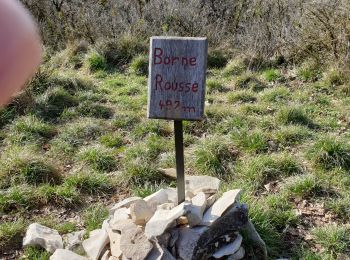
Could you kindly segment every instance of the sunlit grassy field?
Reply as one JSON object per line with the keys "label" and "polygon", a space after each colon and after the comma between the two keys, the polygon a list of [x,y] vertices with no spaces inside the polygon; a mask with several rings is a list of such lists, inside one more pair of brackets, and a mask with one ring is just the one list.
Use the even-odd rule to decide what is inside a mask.
{"label": "sunlit grassy field", "polygon": [[[185,161],[187,175],[214,175],[222,180],[222,191],[235,188],[243,189],[242,201],[247,203],[253,223],[267,244],[270,257],[292,257],[296,259],[336,259],[350,254],[350,235],[349,231],[350,199],[350,84],[348,76],[340,69],[321,66],[314,62],[307,61],[297,66],[278,64],[274,60],[250,71],[242,58],[235,58],[227,63],[213,58],[210,63],[207,77],[206,120],[199,122],[184,122]],[[147,95],[147,56],[137,56],[121,70],[111,69],[104,57],[94,50],[83,52],[67,50],[47,56],[45,63],[26,91],[21,94],[6,108],[0,111],[0,257],[21,248],[21,241],[27,225],[35,221],[57,229],[62,234],[84,228],[91,230],[97,228],[108,214],[106,206],[129,195],[146,196],[164,186],[175,185],[174,181],[167,179],[160,173],[160,169],[173,168],[175,163],[172,121],[146,119]],[[30,248],[21,253],[25,259],[48,259],[49,255],[35,248]]]}

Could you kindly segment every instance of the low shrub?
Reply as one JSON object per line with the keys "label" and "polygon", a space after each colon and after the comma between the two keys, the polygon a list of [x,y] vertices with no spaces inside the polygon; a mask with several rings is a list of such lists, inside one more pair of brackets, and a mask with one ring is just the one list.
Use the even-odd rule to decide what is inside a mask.
{"label": "low shrub", "polygon": [[221,51],[217,50],[214,50],[209,52],[207,60],[207,64],[208,68],[221,68],[225,67],[228,61],[228,59],[225,54]]}
{"label": "low shrub", "polygon": [[143,55],[141,55],[136,57],[131,61],[130,68],[131,72],[137,74],[135,75],[147,76],[148,74],[148,66],[149,60],[148,62],[148,57]]}
{"label": "low shrub", "polygon": [[103,55],[102,55],[95,51],[92,51],[92,52],[88,54],[86,60],[88,69],[92,72],[95,72],[101,70],[106,70],[107,66],[106,60]]}

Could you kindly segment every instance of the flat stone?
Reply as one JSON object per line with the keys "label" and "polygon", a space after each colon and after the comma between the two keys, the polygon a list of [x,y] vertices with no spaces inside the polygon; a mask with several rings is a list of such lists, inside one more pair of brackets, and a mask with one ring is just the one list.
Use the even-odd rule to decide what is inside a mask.
{"label": "flat stone", "polygon": [[87,260],[87,258],[79,255],[69,250],[65,249],[56,249],[54,253],[50,256],[50,260],[66,260],[64,259],[71,260]]}
{"label": "flat stone", "polygon": [[185,206],[186,208],[185,203],[181,203],[181,204],[170,210],[158,209],[157,210],[153,216],[147,223],[145,227],[145,233],[146,235],[149,239],[162,235],[167,229],[176,225],[176,221],[179,217],[184,215],[186,213]]}
{"label": "flat stone", "polygon": [[43,248],[52,253],[54,253],[56,249],[63,249],[63,243],[62,238],[57,231],[44,226],[37,223],[32,223],[28,228],[26,232],[26,234],[23,241],[23,245],[24,247],[29,246],[39,246]]}
{"label": "flat stone", "polygon": [[141,228],[132,223],[134,225],[129,225],[122,230],[120,246],[120,248],[123,253],[123,257],[130,258],[134,260],[142,260],[146,258],[153,248],[153,245],[147,238],[144,234]]}
{"label": "flat stone", "polygon": [[[122,220],[130,219],[130,209],[123,207],[118,209],[114,212],[113,217],[111,220],[111,224],[112,222],[114,223],[119,221]],[[133,203],[135,203],[139,201],[142,201],[140,200],[137,201]]]}
{"label": "flat stone", "polygon": [[144,200],[140,200],[130,205],[130,214],[132,219],[135,224],[140,225],[144,225],[150,220],[154,213],[154,212],[148,204]]}
{"label": "flat stone", "polygon": [[238,251],[241,246],[242,240],[243,239],[241,235],[239,234],[238,234],[236,239],[233,242],[223,246],[219,249],[213,255],[213,257],[218,258],[222,258],[222,257],[234,254]]}
{"label": "flat stone", "polygon": [[102,229],[98,229],[90,232],[90,236],[88,239],[84,240],[82,244],[85,251],[89,257],[90,258],[94,260],[99,258],[107,244],[109,243],[109,239],[106,230]]}
{"label": "flat stone", "polygon": [[105,219],[102,224],[102,227],[101,228],[107,231],[110,227],[110,219],[108,218],[109,219]]}
{"label": "flat stone", "polygon": [[[210,226],[209,226],[208,230],[203,233],[198,241],[197,246],[195,249],[193,258],[198,259],[206,259],[212,256],[217,249],[216,243],[212,242],[214,238],[224,237],[225,239],[229,233],[235,233],[241,231],[246,225],[248,221],[248,207],[244,204],[235,204],[235,206],[230,208],[223,216],[219,218]],[[227,242],[230,241],[226,239]]]}
{"label": "flat stone", "polygon": [[159,169],[160,173],[167,177],[171,179],[176,179],[176,169],[174,168],[166,168],[162,169]]}
{"label": "flat stone", "polygon": [[170,210],[174,208],[176,205],[173,203],[165,203],[157,206],[157,210],[160,209]]}
{"label": "flat stone", "polygon": [[113,223],[111,223],[111,226],[110,224],[112,230],[117,231],[124,232],[124,230],[126,230],[135,226],[135,225],[131,219],[127,219],[125,220],[121,220],[117,222]]}
{"label": "flat stone", "polygon": [[163,247],[158,244],[155,244],[154,248],[152,250],[148,256],[147,256],[146,260],[176,260],[176,259],[167,249]]}
{"label": "flat stone", "polygon": [[82,231],[78,231],[66,234],[63,238],[64,238],[65,244],[66,245],[65,248],[69,250],[73,250],[73,251],[79,248],[82,244],[83,238],[86,232],[85,230],[80,230]]}
{"label": "flat stone", "polygon": [[122,254],[121,248],[120,247],[121,237],[121,233],[117,231],[113,231],[112,229],[108,229],[107,231],[110,242],[111,255],[116,257],[120,257]]}
{"label": "flat stone", "polygon": [[110,215],[113,215],[116,210],[123,207],[127,208],[128,207],[133,203],[139,200],[142,200],[142,198],[138,197],[132,197],[125,199],[119,202],[112,207],[109,211]]}
{"label": "flat stone", "polygon": [[166,188],[168,189],[162,189],[144,198],[144,201],[146,201],[148,205],[152,208],[153,211],[156,211],[158,205],[160,205],[166,203],[172,203],[177,204],[177,193],[176,189],[170,188]]}
{"label": "flat stone", "polygon": [[158,236],[156,240],[159,245],[163,247],[167,247],[169,244],[169,242],[171,238],[171,234],[167,232],[165,232],[165,233],[159,236]]}
{"label": "flat stone", "polygon": [[111,255],[110,250],[106,250],[106,251],[103,255],[100,260],[109,260],[109,259]]}
{"label": "flat stone", "polygon": [[217,200],[205,213],[202,220],[201,225],[205,225],[210,226],[214,221],[222,216],[225,211],[229,209],[234,203],[239,201],[239,197],[241,192],[240,188],[235,190],[233,190],[225,192],[222,197]]}
{"label": "flat stone", "polygon": [[240,247],[238,251],[234,254],[228,257],[227,260],[240,260],[244,258],[245,254],[245,249],[242,247]]}
{"label": "flat stone", "polygon": [[211,193],[215,193],[219,190],[220,184],[220,180],[217,178],[210,176],[202,175],[204,176],[186,176],[185,179],[185,187],[186,191],[190,191],[194,194],[196,194],[200,192]]}
{"label": "flat stone", "polygon": [[198,227],[192,228],[184,227],[179,229],[179,237],[176,242],[176,247],[178,256],[182,259],[192,259],[193,254],[198,241],[200,237],[208,228],[208,227],[203,226],[205,227]]}
{"label": "flat stone", "polygon": [[190,226],[191,227],[193,227],[201,223],[203,216],[203,214],[206,208],[206,202],[207,204],[206,196],[204,192],[199,192],[196,196],[192,198],[191,203],[186,209],[187,209],[187,213],[188,223]]}
{"label": "flat stone", "polygon": [[207,198],[206,209],[210,208],[216,201],[218,198],[218,194],[214,194],[212,195]]}

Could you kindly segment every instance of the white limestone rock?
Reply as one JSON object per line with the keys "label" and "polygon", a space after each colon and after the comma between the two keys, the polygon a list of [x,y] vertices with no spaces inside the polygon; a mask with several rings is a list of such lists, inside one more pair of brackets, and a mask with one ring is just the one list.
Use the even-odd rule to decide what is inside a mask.
{"label": "white limestone rock", "polygon": [[131,222],[131,223],[127,224],[122,228],[120,244],[120,248],[123,253],[123,257],[128,258],[135,260],[142,260],[146,258],[153,248],[153,245],[147,238],[144,234],[142,229]]}
{"label": "white limestone rock", "polygon": [[212,195],[207,198],[206,209],[210,208],[216,201],[218,198],[218,194],[214,194]]}
{"label": "white limestone rock", "polygon": [[121,238],[121,234],[117,231],[113,231],[112,229],[108,229],[107,232],[109,237],[110,243],[111,255],[117,257],[117,258],[121,257],[122,253],[120,246]]}
{"label": "white limestone rock", "polygon": [[65,243],[65,249],[71,250],[73,251],[79,248],[82,244],[83,238],[86,232],[85,230],[80,230],[82,231],[78,231],[70,233],[69,233],[63,236],[63,239]]}
{"label": "white limestone rock", "polygon": [[176,259],[167,249],[162,247],[158,244],[156,244],[150,253],[147,257],[146,260],[176,260]]}
{"label": "white limestone rock", "polygon": [[238,251],[234,254],[228,257],[227,260],[240,260],[244,258],[245,254],[245,249],[242,247],[240,247]]}
{"label": "white limestone rock", "polygon": [[111,255],[110,250],[106,250],[106,251],[103,255],[100,260],[109,260],[109,259]]}
{"label": "white limestone rock", "polygon": [[186,212],[185,206],[186,208],[187,204],[183,203],[181,203],[181,204],[170,210],[158,209],[157,210],[153,216],[147,223],[145,227],[145,233],[146,235],[149,239],[162,235],[167,229],[176,225],[176,221],[179,217],[184,215]]}
{"label": "white limestone rock", "polygon": [[192,198],[191,202],[186,209],[187,209],[187,215],[188,223],[190,227],[193,227],[201,223],[203,216],[203,214],[206,208],[206,202],[207,204],[206,196],[204,192],[199,192],[196,196]]}
{"label": "white limestone rock", "polygon": [[87,258],[79,255],[69,250],[65,249],[58,249],[56,250],[55,250],[54,254],[50,256],[50,260],[84,260],[88,260]]}
{"label": "white limestone rock", "polygon": [[99,258],[107,244],[109,243],[109,239],[106,230],[102,229],[98,229],[90,232],[90,236],[88,239],[84,240],[82,244],[84,249],[87,254],[91,259],[96,260]]}
{"label": "white limestone rock", "polygon": [[118,222],[122,220],[125,220],[130,219],[130,209],[123,207],[116,210],[115,211],[113,216],[109,222],[109,227],[113,226],[114,225]]}
{"label": "white limestone rock", "polygon": [[157,210],[160,209],[170,210],[174,208],[176,205],[173,203],[165,203],[157,206]]}
{"label": "white limestone rock", "polygon": [[239,197],[241,192],[240,188],[235,190],[231,190],[224,193],[222,197],[217,200],[205,213],[202,220],[201,225],[203,225],[210,226],[214,221],[222,216],[224,212],[230,208],[235,202],[239,202]]}
{"label": "white limestone rock", "polygon": [[138,197],[129,197],[131,198],[124,199],[124,200],[119,202],[112,207],[109,211],[110,215],[113,215],[116,210],[123,207],[127,208],[128,207],[133,203],[139,200],[142,200],[142,198]]}
{"label": "white limestone rock", "polygon": [[209,228],[204,226],[202,227],[198,227],[192,228],[184,227],[179,229],[179,237],[176,242],[177,255],[182,259],[192,259],[193,253],[194,250],[200,237],[200,236]]}
{"label": "white limestone rock", "polygon": [[214,258],[221,258],[225,256],[233,255],[234,254],[238,251],[241,246],[242,240],[243,239],[241,235],[239,234],[238,234],[236,239],[233,242],[223,246],[216,251],[213,255]]}
{"label": "white limestone rock", "polygon": [[24,247],[29,246],[40,246],[48,251],[52,253],[54,253],[56,249],[63,249],[63,242],[62,238],[57,231],[44,226],[37,223],[32,223],[28,228],[25,236],[23,241],[23,245]]}
{"label": "white limestone rock", "polygon": [[144,198],[144,201],[146,201],[148,205],[152,208],[153,211],[156,211],[157,207],[157,206],[161,205],[165,203],[172,203],[177,204],[177,193],[176,189],[170,188],[166,188],[168,189],[162,189]]}
{"label": "white limestone rock", "polygon": [[144,225],[150,220],[154,213],[154,212],[148,204],[143,200],[139,200],[132,204],[131,203],[130,210],[130,214],[132,219],[135,224],[140,225]]}
{"label": "white limestone rock", "polygon": [[208,193],[212,194],[217,193],[220,187],[220,180],[217,178],[209,176],[204,175],[202,176],[186,176],[185,179],[185,187],[186,191],[190,191],[194,194],[196,194],[200,192]]}

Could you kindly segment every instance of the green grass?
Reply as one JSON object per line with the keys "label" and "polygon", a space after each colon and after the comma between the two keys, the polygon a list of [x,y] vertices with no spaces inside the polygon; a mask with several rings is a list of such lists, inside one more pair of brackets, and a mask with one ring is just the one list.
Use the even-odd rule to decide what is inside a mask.
{"label": "green grass", "polygon": [[298,125],[286,125],[288,126],[283,126],[276,132],[275,136],[278,143],[284,146],[291,146],[302,143],[306,140],[311,137],[311,133],[306,127]]}
{"label": "green grass", "polygon": [[107,63],[105,57],[95,51],[91,51],[93,52],[89,53],[87,57],[86,56],[86,61],[88,69],[92,72],[95,72],[101,70],[105,70],[107,67]]}
{"label": "green grass", "polygon": [[237,91],[228,95],[228,101],[231,103],[241,102],[242,103],[251,102],[251,103],[256,101],[257,99],[254,93],[250,91],[247,91],[243,90],[241,91]]}
{"label": "green grass", "polygon": [[221,68],[225,67],[228,61],[228,59],[224,54],[224,53],[218,50],[214,50],[214,51],[209,52],[208,56],[207,61],[208,68]]}
{"label": "green grass", "polygon": [[242,60],[238,59],[234,59],[236,60],[231,60],[226,66],[223,70],[222,72],[225,77],[236,76],[240,75],[242,73],[247,69],[245,65]]}
{"label": "green grass", "polygon": [[208,79],[206,83],[206,86],[208,94],[214,93],[217,92],[221,92],[225,90],[225,89],[222,83],[219,81],[215,79]]}
{"label": "green grass", "polygon": [[[65,221],[50,214],[36,214],[33,210],[66,210],[64,214],[82,216],[83,225],[90,230],[98,228],[107,215],[105,207],[119,198],[132,195],[144,197],[163,187],[176,186],[174,181],[163,177],[160,168],[175,168],[173,121],[147,119],[147,47],[137,38],[127,35],[113,40],[103,40],[93,46],[86,46],[79,52],[74,46],[60,52],[52,52],[46,59],[27,89],[0,112],[0,215],[5,214],[18,221],[3,221],[0,225],[0,250],[7,251],[14,246],[19,247],[26,225],[36,221],[57,229],[62,234],[81,228],[81,223]],[[303,233],[292,237],[289,232],[296,227],[312,233],[313,224],[316,230],[326,228],[330,223],[321,224],[316,221],[307,226],[311,217],[296,214],[298,206],[302,200],[323,205],[326,211],[336,216],[333,220],[341,230],[350,218],[349,188],[350,182],[349,114],[350,108],[348,79],[345,67],[334,64],[322,64],[316,60],[295,61],[296,66],[283,59],[267,59],[261,56],[232,57],[224,51],[210,51],[204,121],[184,121],[185,174],[218,176],[221,180],[223,189],[243,188],[242,201],[248,203],[250,217],[268,246],[269,258],[314,259],[334,259],[349,252],[337,240],[346,241],[337,231],[329,230],[329,238],[319,237],[304,243]],[[49,258],[48,254],[34,248],[28,248],[22,253],[32,259]],[[243,242],[249,258],[254,258],[254,251],[248,241]],[[277,181],[275,190],[267,191],[264,185]],[[323,249],[314,253],[317,243]]]}
{"label": "green grass", "polygon": [[285,187],[288,194],[292,197],[297,197],[305,199],[315,197],[322,192],[323,188],[321,185],[321,181],[318,180],[316,176],[309,174],[305,174],[307,175],[302,175],[295,177],[288,182]]}
{"label": "green grass", "polygon": [[318,166],[323,168],[327,170],[338,167],[343,168],[347,170],[350,169],[350,146],[345,142],[335,137],[329,136],[324,137],[320,137],[316,142],[310,149],[308,152],[310,159]]}
{"label": "green grass", "polygon": [[194,152],[195,157],[195,161],[194,163],[197,170],[203,174],[207,174],[216,176],[220,177],[224,177],[230,173],[229,167],[230,163],[234,163],[237,157],[237,151],[233,145],[227,140],[223,138],[214,136],[205,140],[202,144],[198,146]]}
{"label": "green grass", "polygon": [[299,174],[303,171],[301,167],[296,160],[296,159],[286,154],[278,154],[274,155],[259,155],[248,159],[241,162],[237,166],[236,172],[238,176],[242,181],[243,179],[252,191],[257,191],[262,189],[264,185],[271,181],[278,180],[287,177]]}
{"label": "green grass", "polygon": [[21,259],[26,260],[45,260],[49,260],[50,256],[50,253],[46,251],[47,250],[40,248],[31,246],[24,249],[23,255],[21,258]]}
{"label": "green grass", "polygon": [[265,80],[269,82],[279,81],[283,79],[283,77],[280,72],[279,70],[275,69],[267,69],[269,70],[265,70],[262,74]]}
{"label": "green grass", "polygon": [[96,229],[100,229],[102,225],[102,223],[108,216],[108,209],[104,206],[100,204],[99,204],[88,207],[85,211],[84,210],[82,217],[86,230],[89,232]]}
{"label": "green grass", "polygon": [[232,134],[232,139],[237,146],[242,149],[248,152],[255,153],[262,153],[267,151],[268,149],[268,139],[264,133],[257,131],[253,132],[249,132],[244,130],[240,131],[237,131]]}
{"label": "green grass", "polygon": [[142,75],[146,76],[148,73],[148,56],[144,56],[142,55],[134,58],[130,64],[130,70],[131,72],[136,74],[137,75]]}
{"label": "green grass", "polygon": [[312,232],[314,239],[317,244],[321,245],[324,250],[334,256],[339,253],[343,253],[349,249],[350,243],[350,235],[349,231],[345,226],[337,225],[327,225],[329,226],[320,227],[313,229]]}
{"label": "green grass", "polygon": [[105,149],[102,148],[97,146],[98,147],[85,148],[81,151],[80,152],[78,156],[79,156],[80,160],[81,160],[89,165],[94,169],[98,171],[107,172],[113,171],[117,170],[117,164],[116,155],[114,151],[113,150]]}
{"label": "green grass", "polygon": [[277,118],[280,123],[286,125],[291,124],[308,126],[312,126],[313,124],[312,120],[310,119],[303,108],[295,106],[291,106],[286,107],[283,107],[278,111]]}
{"label": "green grass", "polygon": [[282,86],[280,87],[273,88],[271,89],[267,89],[262,92],[261,95],[262,100],[268,102],[282,102],[288,100],[288,99],[290,96],[290,90],[287,88]]}
{"label": "green grass", "polygon": [[22,240],[25,233],[26,225],[23,219],[19,219],[16,221],[8,222],[4,222],[0,224],[0,249],[1,252],[3,250],[10,244],[12,249],[20,249],[22,244]]}

